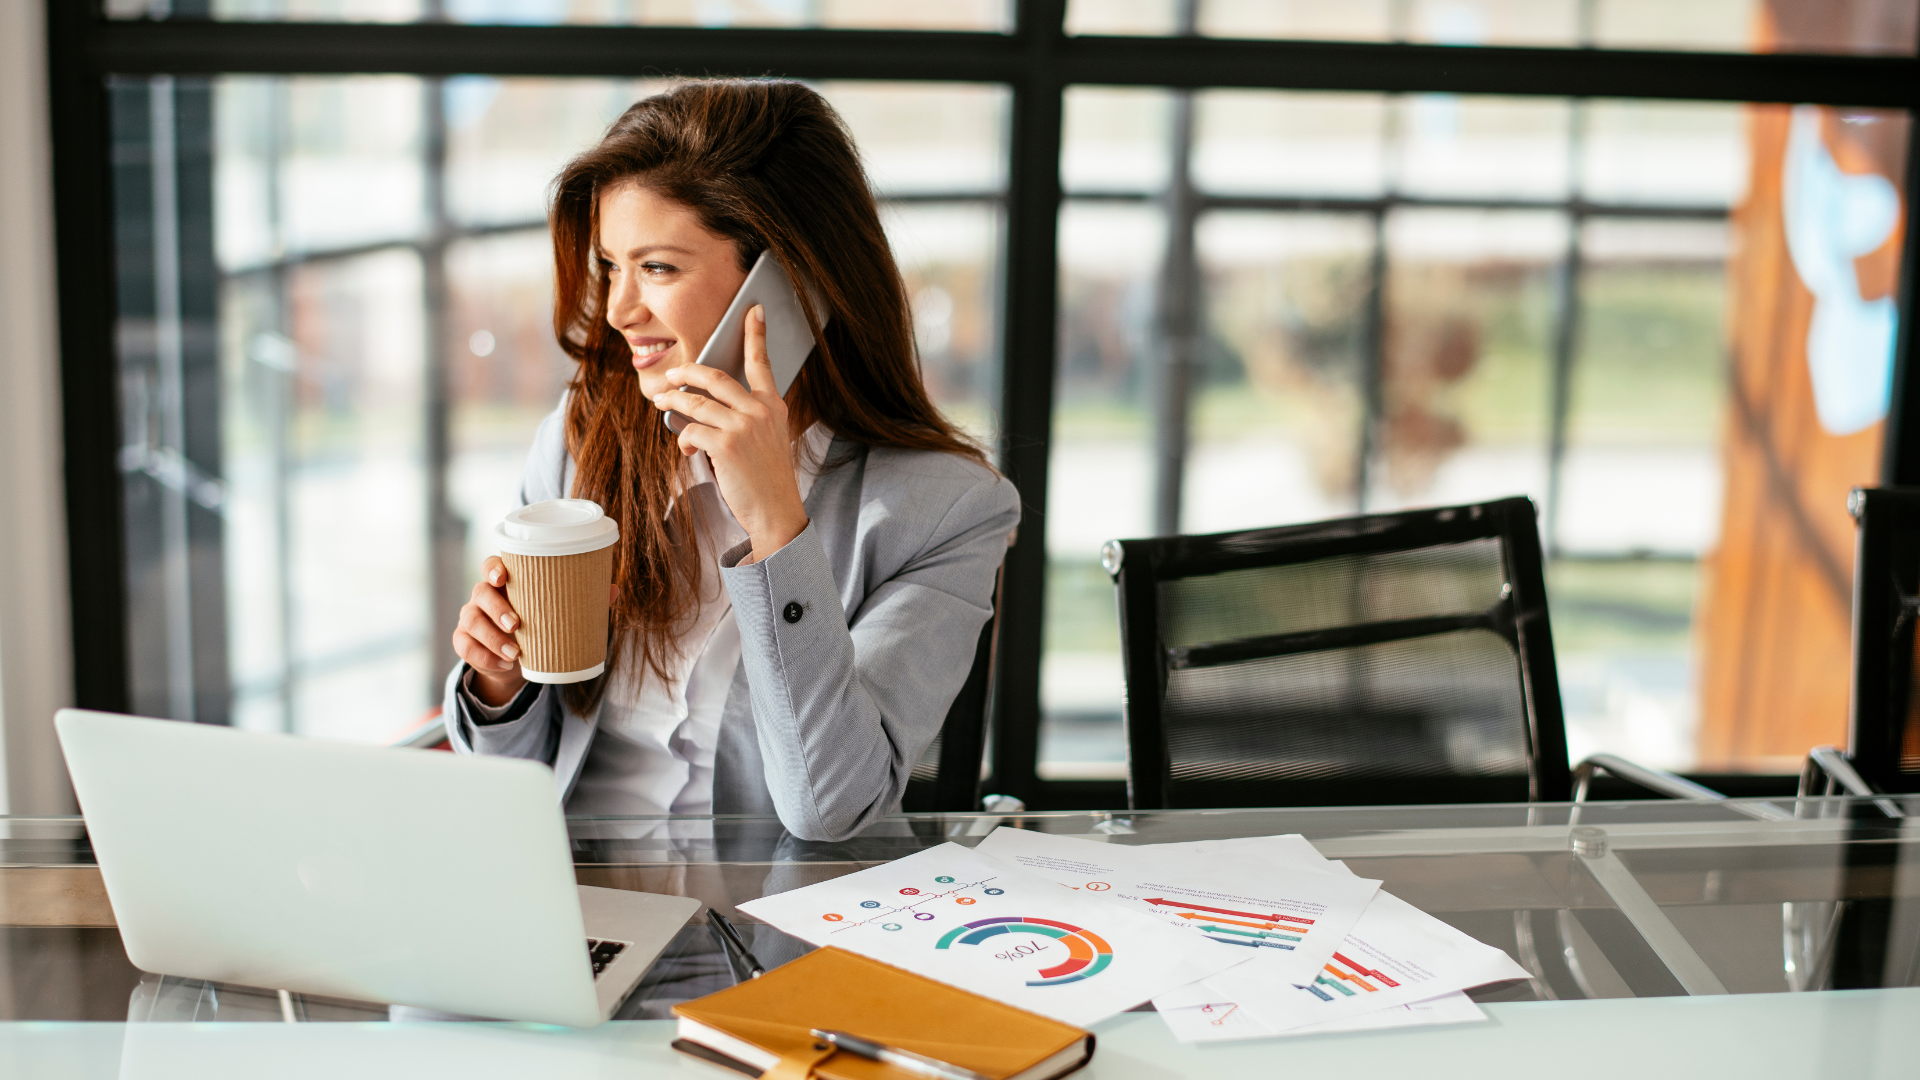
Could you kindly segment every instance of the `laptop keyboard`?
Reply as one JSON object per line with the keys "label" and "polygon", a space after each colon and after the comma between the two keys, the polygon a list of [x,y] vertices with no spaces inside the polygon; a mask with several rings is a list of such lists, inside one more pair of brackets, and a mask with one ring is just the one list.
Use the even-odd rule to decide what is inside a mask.
{"label": "laptop keyboard", "polygon": [[596,978],[604,972],[627,947],[630,943],[621,941],[593,939],[589,938],[586,942],[588,952],[592,965],[593,973]]}

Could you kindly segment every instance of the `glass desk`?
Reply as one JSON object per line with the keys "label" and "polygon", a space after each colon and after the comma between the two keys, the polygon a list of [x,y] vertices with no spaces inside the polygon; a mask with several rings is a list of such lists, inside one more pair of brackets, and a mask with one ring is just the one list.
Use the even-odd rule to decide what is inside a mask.
{"label": "glass desk", "polygon": [[[1920,986],[1920,826],[1888,812],[1920,815],[1920,799],[1640,801],[1614,803],[987,815],[903,815],[886,819],[851,840],[828,844],[795,840],[770,818],[570,819],[577,876],[585,884],[689,895],[735,919],[767,967],[791,958],[808,947],[736,912],[737,904],[871,866],[946,841],[969,844],[1002,825],[1136,844],[1298,832],[1398,896],[1513,956],[1533,977],[1473,991],[1483,1004],[1770,993]],[[79,818],[0,818],[0,1021],[282,1020],[274,992],[145,975],[128,964]],[[664,1019],[673,1004],[730,985],[737,975],[703,918],[684,928],[620,1015],[628,1019]],[[300,1020],[385,1020],[384,1006],[295,997]],[[394,911],[393,919],[432,919],[432,911]],[[1920,1010],[1920,996],[1901,994],[1909,1016]]]}

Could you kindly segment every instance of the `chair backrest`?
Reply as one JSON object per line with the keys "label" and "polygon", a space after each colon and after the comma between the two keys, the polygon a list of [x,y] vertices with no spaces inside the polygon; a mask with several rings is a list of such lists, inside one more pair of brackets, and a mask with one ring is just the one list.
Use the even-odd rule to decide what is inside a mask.
{"label": "chair backrest", "polygon": [[908,812],[967,812],[980,810],[980,783],[985,750],[985,734],[997,642],[996,631],[1000,584],[997,579],[994,599],[995,612],[981,629],[969,675],[949,709],[940,733],[912,769],[901,809]]}
{"label": "chair backrest", "polygon": [[1431,803],[1570,799],[1570,779],[1534,505],[1523,497],[1482,504],[1404,512],[1242,532],[1111,542],[1102,557],[1118,588],[1124,659],[1131,801],[1134,808]]}
{"label": "chair backrest", "polygon": [[1857,773],[1885,792],[1920,792],[1920,694],[1916,694],[1916,622],[1920,620],[1920,488],[1860,488],[1852,492],[1848,505],[1857,523],[1853,619],[1853,676],[1848,754]]}

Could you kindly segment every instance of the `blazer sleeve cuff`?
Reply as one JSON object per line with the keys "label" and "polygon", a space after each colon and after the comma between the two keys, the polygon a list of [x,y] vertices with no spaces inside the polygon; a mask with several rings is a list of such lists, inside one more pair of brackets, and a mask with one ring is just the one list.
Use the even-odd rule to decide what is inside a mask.
{"label": "blazer sleeve cuff", "polygon": [[718,561],[722,570],[729,570],[734,568],[752,552],[752,540],[744,540],[730,548],[720,554]]}
{"label": "blazer sleeve cuff", "polygon": [[[785,546],[759,562],[744,565],[723,563],[722,576],[733,604],[751,670],[758,658],[798,655],[781,646],[783,641],[810,638],[822,620],[833,620],[844,631],[846,620],[833,571],[815,526],[812,522]],[[754,642],[772,648],[753,649]]]}
{"label": "blazer sleeve cuff", "polygon": [[463,662],[456,669],[450,681],[446,712],[451,736],[456,748],[479,754],[533,758],[539,757],[550,736],[546,709],[539,707],[551,688],[543,684],[529,684],[505,709],[518,711],[514,718],[488,723],[477,710],[482,707],[465,686],[472,669]]}
{"label": "blazer sleeve cuff", "polygon": [[511,722],[523,718],[539,695],[541,684],[527,682],[516,695],[506,703],[497,706],[489,705],[482,701],[474,691],[472,683],[477,674],[469,665],[459,681],[459,694],[464,708],[474,724],[482,727]]}

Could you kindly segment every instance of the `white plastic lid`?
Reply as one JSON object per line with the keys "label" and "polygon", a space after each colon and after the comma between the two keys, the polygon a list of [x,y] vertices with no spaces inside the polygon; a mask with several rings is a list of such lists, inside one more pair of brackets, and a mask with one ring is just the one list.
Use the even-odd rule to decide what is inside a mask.
{"label": "white plastic lid", "polygon": [[618,527],[594,501],[579,499],[559,499],[533,503],[511,512],[494,528],[494,539],[501,553],[531,556],[562,556],[594,551],[617,543],[619,536]]}

